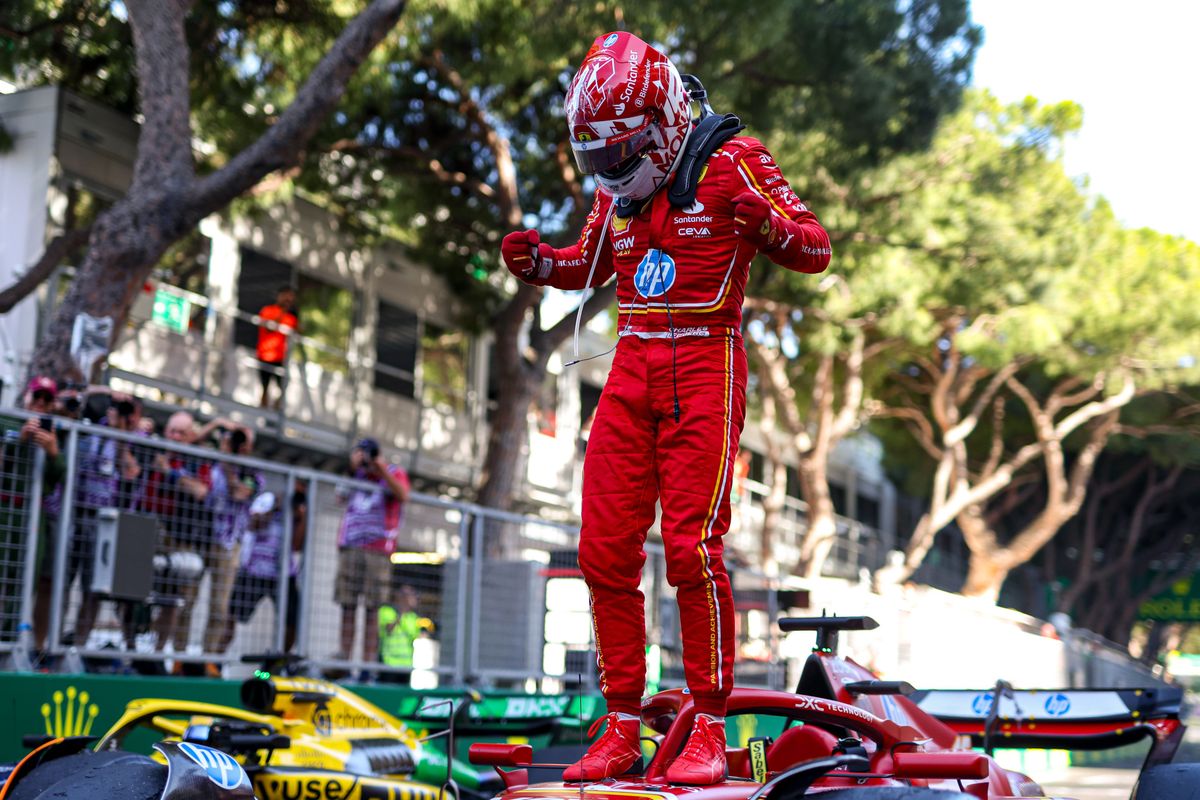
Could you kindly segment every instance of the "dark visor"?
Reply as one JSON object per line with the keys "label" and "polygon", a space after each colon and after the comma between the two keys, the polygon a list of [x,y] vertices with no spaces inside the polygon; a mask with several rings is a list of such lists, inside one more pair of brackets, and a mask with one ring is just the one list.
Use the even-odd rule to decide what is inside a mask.
{"label": "dark visor", "polygon": [[642,127],[630,132],[606,138],[587,141],[578,141],[572,140],[571,145],[579,170],[585,174],[594,174],[611,170],[643,152],[653,144],[653,124],[647,124]]}

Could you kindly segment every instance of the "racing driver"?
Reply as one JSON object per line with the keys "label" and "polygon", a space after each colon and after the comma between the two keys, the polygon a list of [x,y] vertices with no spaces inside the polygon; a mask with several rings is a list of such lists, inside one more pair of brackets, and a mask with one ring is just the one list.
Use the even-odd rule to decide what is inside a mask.
{"label": "racing driver", "polygon": [[507,269],[530,284],[576,290],[599,286],[616,274],[619,336],[613,363],[595,418],[586,451],[579,563],[591,592],[601,686],[608,707],[605,732],[563,776],[566,781],[598,780],[624,773],[640,758],[639,707],[645,684],[645,611],[639,584],[645,557],[643,543],[661,502],[661,532],[667,554],[667,578],[677,591],[686,680],[698,714],[687,744],[668,769],[669,782],[702,785],[720,781],[726,772],[724,715],[733,680],[734,614],[731,587],[722,559],[722,538],[730,523],[729,491],[744,418],[747,362],[740,330],[744,290],[751,261],[758,252],[787,269],[814,274],[826,269],[831,256],[828,234],[792,190],[768,150],[755,138],[734,135],[742,128],[730,114],[717,129],[692,119],[689,95],[678,70],[666,56],[630,33],[616,32],[596,38],[568,90],[564,105],[576,164],[597,182],[593,205],[577,243],[559,250],[541,241],[536,229],[508,234],[501,245]]}

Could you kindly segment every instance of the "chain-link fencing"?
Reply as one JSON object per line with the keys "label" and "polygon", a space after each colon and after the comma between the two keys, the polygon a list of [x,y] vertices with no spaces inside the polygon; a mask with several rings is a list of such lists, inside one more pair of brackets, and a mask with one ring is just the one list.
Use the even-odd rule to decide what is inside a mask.
{"label": "chain-link fencing", "polygon": [[[358,478],[256,460],[251,431],[231,422],[204,447],[186,445],[173,417],[161,438],[148,435],[115,410],[98,425],[55,420],[60,448],[50,470],[38,449],[18,440],[26,418],[16,414],[7,423],[0,492],[13,499],[0,509],[0,645],[17,650],[20,625],[37,620],[25,644],[29,651],[84,661],[90,668],[224,675],[286,652],[302,657],[312,673],[430,686],[466,682],[540,691],[594,690],[597,683],[589,595],[577,562],[578,526],[414,493],[402,504],[404,476]],[[780,686],[772,621],[776,614],[774,584],[759,574],[730,566],[738,615],[738,679],[745,685]],[[663,552],[651,531],[642,585],[646,598],[650,689],[683,682],[675,593],[667,583]]]}
{"label": "chain-link fencing", "polygon": [[[61,471],[54,455],[48,458],[45,451],[32,441],[33,426],[40,426],[40,419],[0,415],[0,541],[0,651],[12,650],[18,643],[23,624],[28,629],[38,555],[39,527],[44,522],[39,508],[43,502],[43,488],[56,481]],[[42,474],[48,470],[53,473],[42,480]],[[46,502],[53,503],[53,496],[46,498]]]}

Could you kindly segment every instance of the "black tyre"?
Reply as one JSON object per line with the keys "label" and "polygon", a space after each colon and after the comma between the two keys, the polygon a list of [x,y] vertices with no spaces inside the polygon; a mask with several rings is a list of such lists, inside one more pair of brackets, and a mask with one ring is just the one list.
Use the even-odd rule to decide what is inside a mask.
{"label": "black tyre", "polygon": [[52,798],[92,798],[96,800],[108,800],[118,798],[125,800],[158,800],[165,786],[168,769],[145,756],[123,752],[83,752],[50,761],[36,768],[16,784],[10,796],[11,800],[48,800]]}
{"label": "black tyre", "polygon": [[1132,792],[1131,800],[1200,800],[1200,764],[1192,763],[1169,764],[1152,767],[1141,775]]}
{"label": "black tyre", "polygon": [[958,798],[965,800],[970,800],[970,796],[959,792],[940,790],[918,787],[866,787],[837,790],[813,796],[821,799],[838,800],[954,800]]}

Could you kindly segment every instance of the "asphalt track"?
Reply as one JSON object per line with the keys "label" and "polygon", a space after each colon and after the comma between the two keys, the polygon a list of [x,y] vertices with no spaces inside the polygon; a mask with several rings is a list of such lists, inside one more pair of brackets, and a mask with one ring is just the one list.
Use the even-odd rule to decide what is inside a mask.
{"label": "asphalt track", "polygon": [[1057,773],[1041,777],[1042,786],[1050,796],[1061,796],[1083,800],[1128,800],[1132,788],[1137,778],[1137,769],[1072,767]]}
{"label": "asphalt track", "polygon": [[[1034,776],[1050,796],[1060,795],[1078,800],[1128,800],[1139,771],[1134,764],[1124,765],[1120,767],[1072,767],[1053,773]],[[1200,718],[1192,717],[1187,720],[1188,728],[1185,734],[1184,741],[1175,757],[1175,762],[1200,762]]]}

